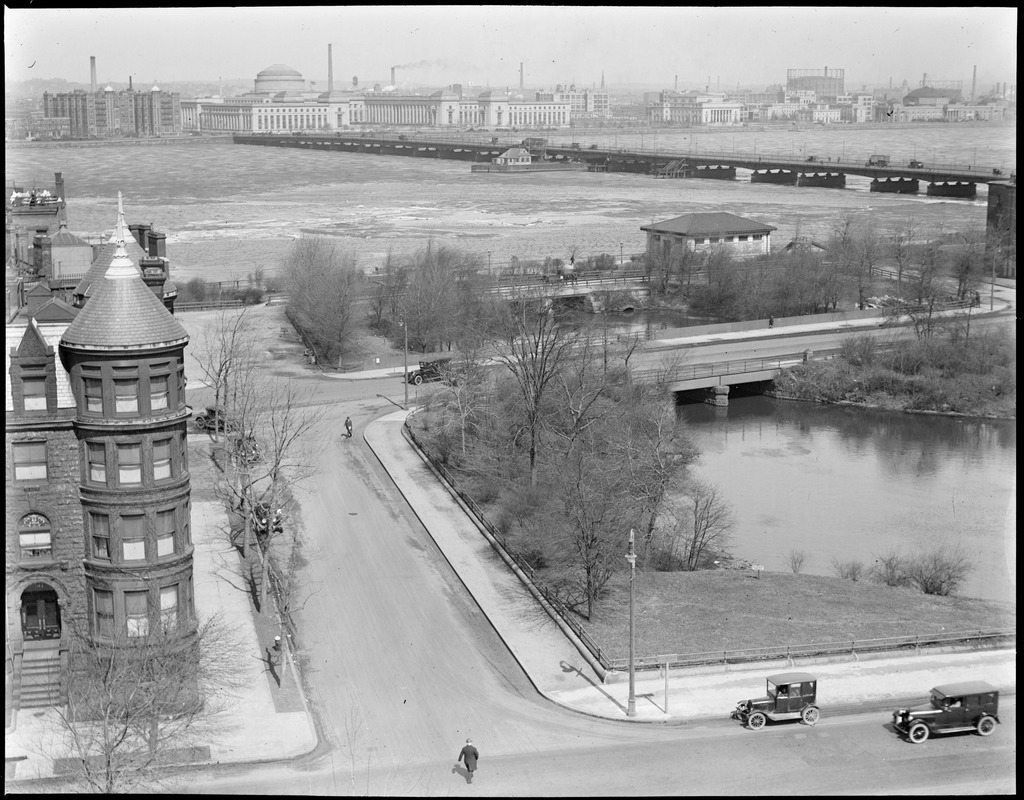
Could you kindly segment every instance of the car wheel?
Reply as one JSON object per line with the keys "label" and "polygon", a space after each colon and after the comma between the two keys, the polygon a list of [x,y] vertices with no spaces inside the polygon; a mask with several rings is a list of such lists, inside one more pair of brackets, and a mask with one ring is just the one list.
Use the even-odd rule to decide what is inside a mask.
{"label": "car wheel", "polygon": [[908,737],[911,742],[915,743],[921,743],[928,739],[930,734],[930,731],[927,725],[919,722],[911,726],[908,732]]}
{"label": "car wheel", "polygon": [[417,375],[412,379],[413,384],[414,384],[418,386],[422,384],[423,382],[423,378],[421,375]]}
{"label": "car wheel", "polygon": [[204,430],[207,426],[207,418],[204,416],[200,416],[195,419],[195,425],[198,430]]}
{"label": "car wheel", "polygon": [[748,719],[748,727],[752,730],[759,730],[764,727],[766,723],[766,719],[765,715],[759,712],[753,712]]}
{"label": "car wheel", "polygon": [[994,732],[996,722],[994,718],[988,715],[983,715],[977,722],[976,727],[977,733],[982,736],[988,736]]}
{"label": "car wheel", "polygon": [[805,724],[812,726],[817,722],[820,716],[820,712],[818,708],[813,706],[807,706],[802,713],[802,719]]}

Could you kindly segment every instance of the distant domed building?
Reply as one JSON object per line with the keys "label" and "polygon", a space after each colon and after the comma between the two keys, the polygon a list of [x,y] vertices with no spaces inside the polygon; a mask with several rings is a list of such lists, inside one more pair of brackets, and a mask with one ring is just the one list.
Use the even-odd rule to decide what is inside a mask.
{"label": "distant domed building", "polygon": [[305,88],[305,82],[302,74],[284,64],[274,64],[259,72],[255,80],[254,93],[259,94],[275,94],[279,92],[303,92]]}

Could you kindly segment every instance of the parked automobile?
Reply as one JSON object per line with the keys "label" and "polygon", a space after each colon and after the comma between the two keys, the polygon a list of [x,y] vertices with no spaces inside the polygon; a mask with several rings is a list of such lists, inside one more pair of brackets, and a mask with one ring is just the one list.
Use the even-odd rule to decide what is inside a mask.
{"label": "parked automobile", "polygon": [[912,743],[922,743],[934,734],[974,731],[985,737],[994,732],[998,717],[999,690],[984,681],[969,681],[938,686],[931,690],[929,702],[918,706],[897,709],[892,716],[894,727]]}
{"label": "parked automobile", "polygon": [[760,698],[741,701],[731,715],[733,719],[738,719],[751,730],[759,730],[766,725],[767,720],[777,721],[801,719],[805,724],[814,725],[818,720],[821,714],[816,702],[817,678],[809,673],[797,672],[791,672],[768,676],[766,680],[766,695]]}
{"label": "parked automobile", "polygon": [[420,361],[418,368],[408,373],[406,377],[407,382],[412,384],[419,385],[424,382],[439,381],[447,378],[452,359],[450,358],[445,358],[432,361]]}
{"label": "parked automobile", "polygon": [[212,406],[207,406],[200,410],[196,415],[194,419],[195,425],[198,430],[215,429],[221,431],[233,430],[237,428],[237,423],[230,419],[225,411],[220,408]]}
{"label": "parked automobile", "polygon": [[[265,503],[257,503],[253,508],[251,514],[252,529],[259,535],[265,535],[268,531],[268,521],[270,517],[270,506]],[[274,514],[273,519],[273,529],[275,533],[279,533],[283,531],[283,510],[279,507]]]}
{"label": "parked automobile", "polygon": [[920,169],[925,167],[924,163],[920,161],[915,159],[916,160],[911,160],[908,164],[908,168],[916,168]]}

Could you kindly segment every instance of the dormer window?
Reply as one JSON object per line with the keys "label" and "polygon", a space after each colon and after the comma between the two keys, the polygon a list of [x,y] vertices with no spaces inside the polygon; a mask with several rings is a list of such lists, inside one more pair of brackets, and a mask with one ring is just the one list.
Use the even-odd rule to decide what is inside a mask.
{"label": "dormer window", "polygon": [[47,409],[46,386],[46,379],[44,375],[39,377],[23,377],[22,383],[25,411],[44,411]]}

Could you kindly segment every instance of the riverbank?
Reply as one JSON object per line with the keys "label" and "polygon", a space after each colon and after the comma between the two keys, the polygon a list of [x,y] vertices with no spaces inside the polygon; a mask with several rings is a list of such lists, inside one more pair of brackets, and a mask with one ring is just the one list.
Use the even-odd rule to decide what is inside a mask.
{"label": "riverbank", "polygon": [[[636,651],[641,656],[710,652],[763,647],[775,647],[1016,627],[1016,610],[1013,604],[958,597],[939,597],[908,588],[895,588],[868,581],[866,575],[859,581],[830,577],[779,572],[726,569],[689,572],[661,572],[637,569],[634,586]],[[629,627],[629,573],[624,571],[612,577],[593,620],[580,620],[586,630],[612,658],[628,657]],[[807,553],[807,562],[827,557],[824,553]]]}
{"label": "riverbank", "polygon": [[[981,363],[988,367],[978,372],[969,365],[976,352],[957,353],[954,346],[938,342],[910,342],[896,351],[870,356],[856,364],[846,355],[826,361],[816,361],[795,366],[781,373],[766,394],[777,399],[809,401],[879,410],[973,418],[1016,420],[1016,389],[1015,338],[1010,331],[1006,339],[983,341]],[[973,346],[968,342],[962,346],[965,350]]]}
{"label": "riverbank", "polygon": [[5,141],[5,148],[22,149],[70,148],[104,147],[117,146],[139,146],[185,144],[208,144],[213,142],[232,143],[233,139],[231,134],[206,134],[199,136],[183,135],[179,136],[118,138],[87,140],[45,140],[23,141]]}

